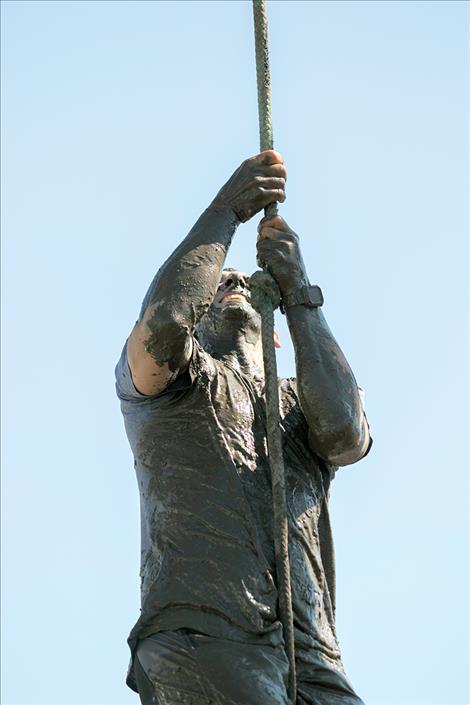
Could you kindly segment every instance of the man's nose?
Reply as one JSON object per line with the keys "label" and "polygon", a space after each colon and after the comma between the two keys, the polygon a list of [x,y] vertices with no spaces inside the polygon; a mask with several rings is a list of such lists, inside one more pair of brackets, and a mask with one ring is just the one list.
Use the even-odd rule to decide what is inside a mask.
{"label": "man's nose", "polygon": [[224,283],[224,286],[226,289],[231,288],[233,289],[238,288],[248,288],[248,282],[246,277],[242,273],[238,272],[232,272],[227,278]]}

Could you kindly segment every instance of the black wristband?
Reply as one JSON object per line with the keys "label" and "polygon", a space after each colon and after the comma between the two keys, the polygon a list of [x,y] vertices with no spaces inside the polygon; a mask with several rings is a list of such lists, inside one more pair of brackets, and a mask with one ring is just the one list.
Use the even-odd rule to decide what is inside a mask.
{"label": "black wristband", "polygon": [[315,285],[303,285],[282,298],[281,307],[281,311],[285,314],[285,310],[293,306],[302,305],[311,308],[321,307],[324,301],[322,292],[319,286]]}

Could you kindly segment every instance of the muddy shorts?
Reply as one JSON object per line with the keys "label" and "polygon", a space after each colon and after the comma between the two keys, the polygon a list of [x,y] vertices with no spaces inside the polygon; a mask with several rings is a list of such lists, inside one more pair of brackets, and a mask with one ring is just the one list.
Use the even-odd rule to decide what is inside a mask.
{"label": "muddy shorts", "polygon": [[[162,631],[140,641],[137,648],[134,663],[134,672],[142,705],[292,705],[286,691],[288,671],[288,663],[283,647],[250,644],[212,637],[187,629],[179,629],[174,631]],[[355,694],[346,678],[336,671],[325,669],[318,682],[318,674],[298,663],[298,688],[296,705],[364,705],[361,699]]]}

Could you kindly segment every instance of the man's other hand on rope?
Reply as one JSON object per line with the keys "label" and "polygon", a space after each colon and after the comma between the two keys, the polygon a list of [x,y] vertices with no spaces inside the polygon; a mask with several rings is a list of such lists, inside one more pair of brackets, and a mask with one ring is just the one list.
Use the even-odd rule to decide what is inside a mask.
{"label": "man's other hand on rope", "polygon": [[263,218],[260,222],[258,228],[258,240],[257,244],[258,260],[261,266],[267,269],[277,282],[282,295],[286,296],[297,288],[308,283],[308,278],[300,250],[299,237],[288,225],[280,215]]}

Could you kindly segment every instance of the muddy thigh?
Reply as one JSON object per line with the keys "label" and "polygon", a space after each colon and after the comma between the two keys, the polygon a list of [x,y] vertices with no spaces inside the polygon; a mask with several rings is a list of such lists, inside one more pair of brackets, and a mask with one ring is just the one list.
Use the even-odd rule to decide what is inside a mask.
{"label": "muddy thigh", "polygon": [[289,705],[286,689],[288,665],[283,649],[270,646],[247,644],[208,636],[186,629],[160,632],[139,642],[134,666],[139,693],[142,705]]}
{"label": "muddy thigh", "polygon": [[322,657],[318,651],[311,651],[307,654],[299,650],[296,655],[297,687],[297,698],[296,705],[364,705],[363,701],[355,692],[340,664]]}

